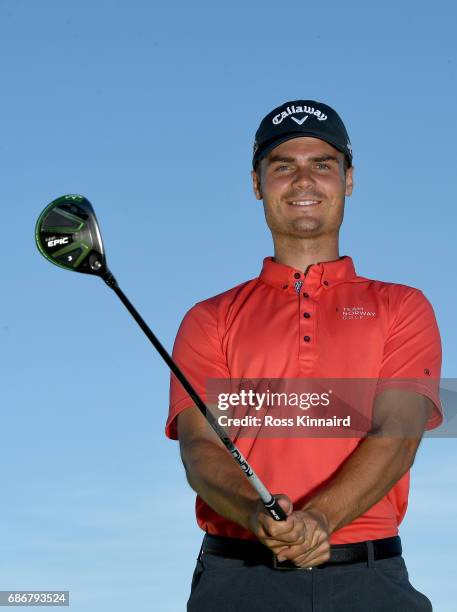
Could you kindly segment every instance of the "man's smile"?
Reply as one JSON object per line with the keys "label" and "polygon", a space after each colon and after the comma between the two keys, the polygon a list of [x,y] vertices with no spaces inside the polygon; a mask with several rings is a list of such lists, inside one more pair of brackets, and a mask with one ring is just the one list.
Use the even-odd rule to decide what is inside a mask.
{"label": "man's smile", "polygon": [[320,200],[306,199],[299,199],[295,200],[288,200],[287,203],[288,205],[300,207],[313,207],[319,205],[321,201]]}

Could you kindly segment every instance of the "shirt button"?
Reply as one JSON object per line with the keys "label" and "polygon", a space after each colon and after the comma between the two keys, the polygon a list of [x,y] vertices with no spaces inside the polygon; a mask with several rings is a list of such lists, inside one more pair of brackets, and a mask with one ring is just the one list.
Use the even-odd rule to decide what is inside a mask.
{"label": "shirt button", "polygon": [[329,285],[329,282],[326,280],[324,280],[323,283],[326,287],[327,286]]}
{"label": "shirt button", "polygon": [[310,313],[306,312],[302,315],[306,318],[310,318],[311,314],[310,316]]}
{"label": "shirt button", "polygon": [[304,336],[304,341],[306,342],[310,342],[311,338],[308,336]]}
{"label": "shirt button", "polygon": [[303,297],[305,298],[309,298],[309,294],[305,292],[304,294],[303,292]]}
{"label": "shirt button", "polygon": [[295,279],[299,279],[301,275],[299,274],[301,273],[296,272],[295,274],[294,272],[294,277]]}

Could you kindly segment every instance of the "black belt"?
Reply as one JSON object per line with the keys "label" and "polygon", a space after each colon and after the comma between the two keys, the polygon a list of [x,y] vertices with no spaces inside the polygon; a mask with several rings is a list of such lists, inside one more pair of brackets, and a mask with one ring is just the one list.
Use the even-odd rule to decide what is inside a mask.
{"label": "black belt", "polygon": [[[226,558],[243,560],[248,565],[265,565],[277,569],[305,569],[296,567],[291,561],[278,562],[275,554],[258,541],[244,540],[206,534],[203,541],[202,553],[217,555]],[[359,543],[331,545],[330,560],[314,568],[316,569],[343,564],[368,562],[368,542],[359,542]],[[401,539],[396,536],[382,539],[372,540],[374,561],[402,555]]]}

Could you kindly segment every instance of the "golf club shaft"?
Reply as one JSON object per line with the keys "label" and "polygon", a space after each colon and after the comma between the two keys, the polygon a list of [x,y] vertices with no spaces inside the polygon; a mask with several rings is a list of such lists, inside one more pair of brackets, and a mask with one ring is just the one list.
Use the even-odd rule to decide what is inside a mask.
{"label": "golf club shaft", "polygon": [[184,388],[209,424],[235,460],[261,498],[267,510],[273,519],[277,521],[286,520],[287,516],[274,497],[264,485],[242,454],[234,444],[182,372],[155,335],[118,285],[112,274],[108,272],[103,278],[106,283],[116,294],[135,320]]}

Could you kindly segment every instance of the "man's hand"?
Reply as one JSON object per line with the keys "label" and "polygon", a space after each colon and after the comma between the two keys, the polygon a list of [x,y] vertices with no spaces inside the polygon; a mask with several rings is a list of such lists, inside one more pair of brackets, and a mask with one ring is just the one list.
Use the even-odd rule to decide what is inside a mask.
{"label": "man's hand", "polygon": [[299,567],[311,567],[323,563],[329,559],[330,555],[329,529],[326,517],[319,511],[312,509],[305,511],[293,511],[292,501],[285,495],[274,495],[287,515],[287,521],[276,521],[268,515],[261,501],[255,506],[255,510],[251,516],[250,527],[260,541],[277,555],[279,561],[289,560]]}

